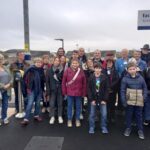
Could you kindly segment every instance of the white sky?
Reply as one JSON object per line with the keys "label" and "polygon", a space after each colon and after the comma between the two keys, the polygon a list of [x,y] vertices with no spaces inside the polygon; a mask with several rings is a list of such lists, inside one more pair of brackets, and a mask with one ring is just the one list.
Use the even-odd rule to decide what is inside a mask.
{"label": "white sky", "polygon": [[[61,46],[61,42],[53,40],[56,38],[63,38],[65,42],[65,50],[72,50],[77,48],[77,43],[81,47],[91,51],[95,49],[106,49],[104,50],[114,49],[119,50],[123,48],[135,49],[139,49],[146,43],[150,44],[150,30],[138,31],[137,28],[137,20],[138,10],[150,10],[150,0],[29,0],[29,4],[30,36],[30,48],[36,50],[48,50],[55,51]],[[23,13],[23,0],[0,0],[0,49],[24,48]]]}

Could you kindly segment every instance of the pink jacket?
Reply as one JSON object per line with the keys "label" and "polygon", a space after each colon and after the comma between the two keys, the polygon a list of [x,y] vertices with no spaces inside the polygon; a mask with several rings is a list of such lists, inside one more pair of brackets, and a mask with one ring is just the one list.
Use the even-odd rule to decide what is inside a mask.
{"label": "pink jacket", "polygon": [[65,84],[72,80],[77,71],[73,71],[71,68],[67,68],[65,72],[64,72],[62,84],[62,89],[63,95],[74,96],[86,96],[86,78],[84,73],[83,70],[80,70],[80,71],[76,79],[72,84],[68,85]]}

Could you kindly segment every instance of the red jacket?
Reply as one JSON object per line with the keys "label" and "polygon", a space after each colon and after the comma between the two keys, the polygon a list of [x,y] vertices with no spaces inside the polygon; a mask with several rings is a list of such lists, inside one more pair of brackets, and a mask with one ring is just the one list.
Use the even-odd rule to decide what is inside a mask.
{"label": "red jacket", "polygon": [[80,71],[75,81],[71,84],[66,86],[66,82],[67,83],[72,80],[77,71],[73,71],[71,68],[67,68],[65,72],[64,73],[62,83],[62,89],[63,95],[74,96],[86,96],[86,78],[84,73],[83,70],[80,70]]}

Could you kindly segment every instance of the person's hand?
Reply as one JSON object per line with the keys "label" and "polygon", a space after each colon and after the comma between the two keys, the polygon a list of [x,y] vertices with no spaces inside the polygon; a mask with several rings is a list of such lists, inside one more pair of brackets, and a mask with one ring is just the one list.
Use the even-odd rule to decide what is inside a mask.
{"label": "person's hand", "polygon": [[104,105],[107,103],[105,101],[101,101],[101,104]]}
{"label": "person's hand", "polygon": [[96,105],[96,101],[94,99],[91,103],[92,105]]}
{"label": "person's hand", "polygon": [[5,87],[3,87],[6,91],[9,87],[10,89],[10,83],[9,83],[3,86]]}

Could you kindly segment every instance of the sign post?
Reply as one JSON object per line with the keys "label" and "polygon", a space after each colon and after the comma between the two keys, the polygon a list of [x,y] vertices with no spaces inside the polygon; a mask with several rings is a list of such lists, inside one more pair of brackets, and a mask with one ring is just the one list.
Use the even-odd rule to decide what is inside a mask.
{"label": "sign post", "polygon": [[139,10],[138,13],[138,30],[150,30],[150,10]]}

